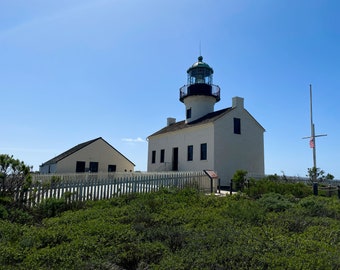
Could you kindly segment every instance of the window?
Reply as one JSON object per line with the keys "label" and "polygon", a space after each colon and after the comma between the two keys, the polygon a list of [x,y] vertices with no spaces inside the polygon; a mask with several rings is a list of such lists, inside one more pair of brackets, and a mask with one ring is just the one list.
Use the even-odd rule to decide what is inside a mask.
{"label": "window", "polygon": [[77,161],[76,164],[76,173],[86,172],[85,171],[85,161]]}
{"label": "window", "polygon": [[189,145],[187,149],[187,159],[188,161],[192,161],[193,159],[193,145]]}
{"label": "window", "polygon": [[89,171],[90,172],[94,172],[92,173],[98,172],[98,162],[90,162]]}
{"label": "window", "polygon": [[234,134],[241,134],[241,119],[239,118],[234,118]]}
{"label": "window", "polygon": [[161,149],[160,156],[160,163],[164,163],[165,150],[163,149]]}
{"label": "window", "polygon": [[173,148],[172,166],[172,170],[174,171],[178,171],[178,147],[174,147],[176,148]]}
{"label": "window", "polygon": [[202,145],[201,143],[200,154],[200,159],[202,160],[206,160],[207,158],[207,145],[208,144],[204,143]]}
{"label": "window", "polygon": [[186,113],[186,117],[187,119],[191,118],[191,108],[190,108],[188,109],[187,109]]}
{"label": "window", "polygon": [[108,172],[116,172],[116,165],[108,165]]}
{"label": "window", "polygon": [[156,151],[152,151],[152,163],[154,164],[156,160]]}

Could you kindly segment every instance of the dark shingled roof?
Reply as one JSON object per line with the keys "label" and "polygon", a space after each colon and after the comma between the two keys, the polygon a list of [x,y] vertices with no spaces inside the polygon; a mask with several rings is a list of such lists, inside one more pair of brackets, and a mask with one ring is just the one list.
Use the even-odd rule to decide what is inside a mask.
{"label": "dark shingled roof", "polygon": [[135,164],[128,159],[123,155],[116,149],[108,143],[101,137],[98,137],[98,138],[79,144],[68,150],[53,158],[49,160],[41,165],[42,166],[50,164],[54,164],[65,158],[70,155],[89,145],[98,140],[101,139],[105,142],[110,146],[124,157],[135,166]]}
{"label": "dark shingled roof", "polygon": [[233,109],[233,108],[229,107],[231,108],[226,108],[221,110],[210,113],[200,118],[189,123],[185,123],[185,120],[178,122],[175,123],[165,127],[149,136],[150,137],[157,135],[175,131],[191,127],[208,123],[213,122],[219,118]]}

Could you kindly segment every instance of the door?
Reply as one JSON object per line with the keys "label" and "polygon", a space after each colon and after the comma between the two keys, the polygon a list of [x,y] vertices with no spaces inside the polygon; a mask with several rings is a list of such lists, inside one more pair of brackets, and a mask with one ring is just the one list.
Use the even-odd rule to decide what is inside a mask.
{"label": "door", "polygon": [[174,171],[178,171],[178,148],[176,147],[177,148],[173,148],[172,164],[172,170]]}

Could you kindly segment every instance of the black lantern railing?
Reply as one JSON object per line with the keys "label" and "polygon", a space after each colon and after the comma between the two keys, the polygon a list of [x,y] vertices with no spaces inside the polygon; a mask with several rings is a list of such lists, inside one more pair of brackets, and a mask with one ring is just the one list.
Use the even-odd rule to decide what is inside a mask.
{"label": "black lantern railing", "polygon": [[197,83],[195,84],[185,85],[180,88],[180,100],[182,103],[185,97],[196,95],[202,95],[215,97],[217,103],[220,99],[220,87],[216,85],[210,84],[201,83]]}

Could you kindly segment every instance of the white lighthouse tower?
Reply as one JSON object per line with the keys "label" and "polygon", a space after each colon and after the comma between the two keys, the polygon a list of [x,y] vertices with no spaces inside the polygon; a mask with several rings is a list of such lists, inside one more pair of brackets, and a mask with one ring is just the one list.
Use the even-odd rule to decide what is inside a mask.
{"label": "white lighthouse tower", "polygon": [[208,64],[203,62],[203,56],[198,56],[198,62],[194,63],[187,71],[188,77],[187,84],[180,88],[180,101],[185,104],[186,112],[186,123],[189,123],[198,119],[214,111],[214,104],[220,100],[220,90],[219,86],[212,84],[213,78],[213,70]]}

